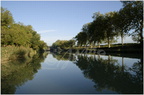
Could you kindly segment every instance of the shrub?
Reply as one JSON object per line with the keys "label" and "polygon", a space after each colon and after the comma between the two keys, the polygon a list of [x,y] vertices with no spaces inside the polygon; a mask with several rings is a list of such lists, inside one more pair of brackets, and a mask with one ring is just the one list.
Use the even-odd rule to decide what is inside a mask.
{"label": "shrub", "polygon": [[2,63],[4,61],[13,60],[17,60],[18,59],[22,60],[25,59],[23,60],[30,58],[31,58],[36,54],[36,50],[35,52],[32,48],[20,46],[21,47],[12,46],[8,46],[6,47],[2,47]]}

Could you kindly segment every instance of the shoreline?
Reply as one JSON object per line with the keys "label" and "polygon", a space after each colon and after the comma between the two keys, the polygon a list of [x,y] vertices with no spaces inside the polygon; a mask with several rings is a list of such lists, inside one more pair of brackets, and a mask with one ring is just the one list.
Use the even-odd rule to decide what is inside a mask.
{"label": "shoreline", "polygon": [[127,45],[114,47],[108,48],[109,47],[95,48],[88,48],[80,47],[82,48],[74,47],[73,47],[65,49],[59,49],[61,50],[57,49],[51,49],[50,51],[55,53],[62,52],[77,53],[89,53],[93,54],[108,55],[124,56],[124,57],[128,56],[136,58],[139,57],[143,58],[143,46],[139,44],[134,44],[136,45]]}

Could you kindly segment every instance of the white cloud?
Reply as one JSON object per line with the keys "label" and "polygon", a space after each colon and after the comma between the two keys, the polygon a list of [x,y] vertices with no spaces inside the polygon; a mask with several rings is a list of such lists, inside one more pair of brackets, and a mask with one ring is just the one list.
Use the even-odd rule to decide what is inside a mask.
{"label": "white cloud", "polygon": [[56,32],[56,30],[42,30],[40,31],[37,32],[41,34],[51,32]]}

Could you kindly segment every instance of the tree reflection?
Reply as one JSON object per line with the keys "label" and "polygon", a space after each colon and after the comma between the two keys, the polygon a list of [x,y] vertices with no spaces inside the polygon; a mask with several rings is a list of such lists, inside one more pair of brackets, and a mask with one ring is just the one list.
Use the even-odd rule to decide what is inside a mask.
{"label": "tree reflection", "polygon": [[67,61],[65,60],[74,61],[75,60],[75,56],[71,53],[65,52],[67,53],[54,53],[52,54],[54,58],[56,58],[58,60],[64,60]]}
{"label": "tree reflection", "polygon": [[118,62],[118,60],[114,59],[114,57],[110,55],[106,56],[104,58],[99,55],[94,55],[80,54],[77,55],[73,54],[56,54],[56,53],[52,55],[58,60],[67,60],[74,61],[74,65],[75,64],[82,70],[85,77],[90,79],[95,83],[94,88],[98,91],[103,91],[104,89],[108,89],[112,91],[116,91],[117,93],[128,94],[139,94],[143,92],[143,67],[142,60],[134,63],[128,63],[130,64],[134,64],[130,67],[127,67],[124,61],[124,57],[121,57],[121,63],[117,64]]}
{"label": "tree reflection", "polygon": [[1,84],[2,82],[1,87],[2,87],[1,90],[2,92],[0,93],[5,94],[11,94],[15,93],[16,89],[17,88],[25,83],[26,81],[31,80],[34,78],[34,74],[38,72],[37,71],[41,68],[41,64],[39,63],[43,62],[47,55],[47,53],[42,53],[44,54],[38,54],[36,55],[32,58],[31,58],[24,60],[17,60],[9,62],[2,64],[1,65],[2,72],[1,73]]}
{"label": "tree reflection", "polygon": [[[108,89],[114,91],[116,91],[118,93],[123,93],[127,94],[134,93],[141,93],[143,92],[142,85],[143,85],[142,82],[143,78],[142,80],[142,62],[138,62],[133,64],[133,66],[129,68],[128,67],[127,71],[123,64],[123,60],[122,62],[122,66],[114,64],[118,61],[109,56],[107,59],[104,59],[98,55],[88,57],[87,55],[82,56],[80,55],[79,54],[78,59],[76,62],[73,62],[82,70],[85,77],[90,79],[95,83],[94,87],[95,87],[97,91],[102,91],[104,89]],[[136,73],[135,75],[129,72],[132,71]]]}

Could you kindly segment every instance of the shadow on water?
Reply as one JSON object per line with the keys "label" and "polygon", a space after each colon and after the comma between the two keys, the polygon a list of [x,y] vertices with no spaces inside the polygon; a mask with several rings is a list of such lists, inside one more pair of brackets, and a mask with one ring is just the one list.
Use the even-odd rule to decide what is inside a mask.
{"label": "shadow on water", "polygon": [[[126,94],[138,94],[143,93],[143,66],[142,59],[138,59],[140,60],[136,62],[130,61],[128,61],[130,62],[125,64],[124,59],[126,57],[117,57],[121,60],[117,61],[119,60],[115,57],[110,55],[109,56],[105,56],[105,58],[99,55],[90,55],[90,56],[86,54],[74,55],[76,54],[53,54],[53,57],[57,58],[59,60],[68,60],[73,61],[73,63],[77,65],[83,73],[84,77],[85,77],[91,80],[95,83],[94,87],[96,90],[97,91],[101,91],[104,89],[106,89],[117,92],[117,93]],[[128,64],[132,64],[132,66],[127,66]],[[128,58],[131,60],[134,58]],[[118,62],[120,61],[121,63]]]}
{"label": "shadow on water", "polygon": [[44,60],[48,54],[49,53],[45,53],[41,54],[38,54],[36,55],[32,58],[30,58],[18,60],[11,61],[3,64],[1,64],[1,84],[2,82],[1,87],[1,93],[4,94],[14,94],[17,88],[22,85],[26,82],[33,79],[34,77],[34,76],[41,67],[41,64],[40,63],[44,61]]}
{"label": "shadow on water", "polygon": [[[110,55],[104,55],[86,54],[66,53],[52,53],[53,57],[57,59],[56,62],[59,62],[60,60],[73,62],[82,72],[85,78],[92,80],[94,84],[93,83],[93,87],[97,93],[98,92],[106,93],[105,90],[113,91],[114,92],[124,94],[138,94],[143,93],[143,65],[142,61],[144,61],[140,58],[134,58],[118,56],[117,57]],[[20,87],[25,83],[30,80],[34,79],[34,75],[41,69],[41,64],[45,59],[48,54],[49,53],[44,53],[42,54],[38,54],[33,57],[34,58],[29,59],[17,60],[2,64],[1,65],[2,72],[1,73],[1,80],[2,86],[1,88],[2,94],[11,94],[15,93],[16,89]]]}

